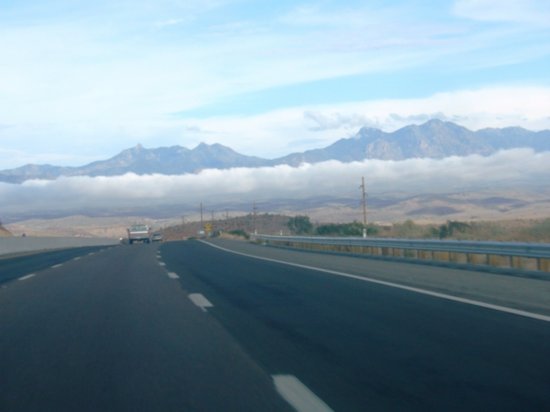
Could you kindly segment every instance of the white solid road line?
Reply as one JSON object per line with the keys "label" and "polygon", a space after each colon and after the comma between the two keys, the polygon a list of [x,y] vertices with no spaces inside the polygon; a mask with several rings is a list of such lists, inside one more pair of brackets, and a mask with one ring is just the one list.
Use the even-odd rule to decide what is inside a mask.
{"label": "white solid road line", "polygon": [[20,281],[26,280],[31,278],[37,275],[33,273],[34,274],[29,274],[25,276],[23,276],[17,279]]}
{"label": "white solid road line", "polygon": [[277,392],[298,412],[328,412],[333,410],[329,406],[318,397],[298,379],[294,376],[290,375],[274,375],[272,376]]}
{"label": "white solid road line", "polygon": [[180,277],[174,272],[168,272],[167,275],[169,278],[173,279],[177,279]]}
{"label": "white solid road line", "polygon": [[448,300],[490,309],[543,321],[550,322],[550,316],[540,314],[521,310],[469,299],[423,289],[380,280],[326,269],[304,265],[288,262],[280,260],[262,257],[234,251],[229,249],[200,240],[200,242],[215,248],[231,253],[261,260],[283,264],[287,265],[321,272],[333,275],[350,278],[391,287],[431,296]]}
{"label": "white solid road line", "polygon": [[188,295],[189,299],[197,306],[203,310],[205,313],[209,307],[213,307],[213,304],[205,297],[202,294],[198,293],[193,293]]}

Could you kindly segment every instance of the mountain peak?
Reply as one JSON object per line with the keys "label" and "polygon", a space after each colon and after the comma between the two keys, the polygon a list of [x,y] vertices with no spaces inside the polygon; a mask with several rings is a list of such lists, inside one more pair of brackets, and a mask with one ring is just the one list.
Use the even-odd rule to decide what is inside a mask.
{"label": "mountain peak", "polygon": [[110,159],[97,161],[80,167],[66,167],[42,165],[29,165],[9,170],[0,171],[0,182],[20,183],[30,179],[55,179],[61,176],[116,176],[131,172],[142,175],[155,173],[173,175],[192,173],[205,169],[225,169],[237,167],[259,167],[281,165],[298,165],[302,163],[316,163],[329,160],[336,160],[341,162],[362,161],[366,159],[399,160],[413,158],[442,158],[450,156],[465,156],[473,154],[488,155],[500,150],[524,147],[529,147],[537,151],[550,151],[550,130],[533,132],[517,127],[497,129],[484,129],[474,132],[452,122],[436,119],[432,119],[420,125],[410,125],[390,133],[378,129],[366,127],[360,129],[355,136],[341,139],[326,147],[306,151],[271,160],[239,154],[229,147],[217,143],[209,144],[202,142],[191,150],[181,146],[163,147],[148,149],[139,144],[123,151]]}
{"label": "mountain peak", "polygon": [[451,122],[442,120],[438,118],[434,118],[420,124],[414,124],[403,127],[402,129],[412,129],[431,130],[444,128],[449,127],[456,127],[459,126]]}
{"label": "mountain peak", "polygon": [[432,118],[424,123],[423,125],[436,125],[451,124],[451,122],[445,121],[438,118]]}
{"label": "mountain peak", "polygon": [[195,147],[192,151],[197,152],[211,152],[215,151],[218,152],[223,151],[228,152],[232,152],[234,151],[230,148],[221,144],[217,143],[209,144],[202,142],[200,144]]}

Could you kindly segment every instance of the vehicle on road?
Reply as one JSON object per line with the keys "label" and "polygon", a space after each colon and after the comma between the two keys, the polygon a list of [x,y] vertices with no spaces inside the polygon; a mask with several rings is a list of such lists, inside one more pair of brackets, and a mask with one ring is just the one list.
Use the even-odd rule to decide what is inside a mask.
{"label": "vehicle on road", "polygon": [[163,237],[161,233],[159,232],[154,232],[152,236],[152,241],[155,242],[161,242],[163,241]]}
{"label": "vehicle on road", "polygon": [[142,224],[135,224],[127,229],[128,235],[128,240],[129,244],[133,244],[134,242],[151,243],[152,239],[152,233],[151,229],[148,225]]}

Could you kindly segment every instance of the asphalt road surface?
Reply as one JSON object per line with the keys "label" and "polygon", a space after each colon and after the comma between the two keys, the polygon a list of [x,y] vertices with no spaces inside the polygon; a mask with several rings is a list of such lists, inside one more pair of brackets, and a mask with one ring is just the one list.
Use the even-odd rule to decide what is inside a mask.
{"label": "asphalt road surface", "polygon": [[23,253],[14,257],[10,257],[0,256],[0,284],[10,281],[37,271],[41,271],[50,267],[81,256],[103,249],[104,247],[95,247],[86,247],[58,250],[40,253]]}
{"label": "asphalt road surface", "polygon": [[[268,411],[291,410],[274,388],[273,380],[247,355],[230,335],[208,314],[193,304],[176,279],[169,277],[157,258],[157,245],[132,245],[112,248],[54,265],[46,270],[35,272],[37,255],[28,257],[30,273],[2,286],[0,294],[0,411]],[[10,266],[9,261],[0,261],[0,271],[5,272]]]}
{"label": "asphalt road surface", "polygon": [[[29,256],[29,273],[1,285],[0,294],[0,411],[119,411],[248,411],[289,410],[311,411],[444,410],[550,410],[550,324],[547,317],[533,318],[333,274],[229,253],[203,243],[187,241],[153,245],[120,246],[80,257],[36,272]],[[390,271],[419,270],[418,266],[376,261]],[[0,261],[0,273],[8,268],[6,261]],[[430,267],[445,276],[447,269]],[[364,276],[369,276],[369,264],[364,265]]]}

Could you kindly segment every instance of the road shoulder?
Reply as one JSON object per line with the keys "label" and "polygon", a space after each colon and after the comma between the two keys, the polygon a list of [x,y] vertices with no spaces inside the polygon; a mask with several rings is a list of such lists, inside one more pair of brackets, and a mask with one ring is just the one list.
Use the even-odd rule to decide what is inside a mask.
{"label": "road shoulder", "polygon": [[550,282],[543,280],[517,277],[498,274],[400,262],[393,262],[364,258],[285,249],[226,239],[209,239],[208,243],[239,253],[332,271],[394,283],[414,288],[421,288],[430,291],[501,306],[516,310],[532,312],[550,317]]}

